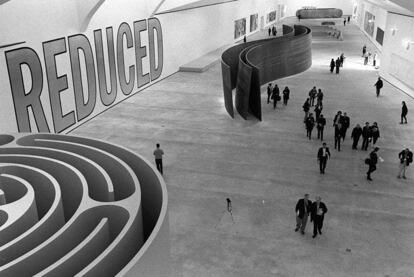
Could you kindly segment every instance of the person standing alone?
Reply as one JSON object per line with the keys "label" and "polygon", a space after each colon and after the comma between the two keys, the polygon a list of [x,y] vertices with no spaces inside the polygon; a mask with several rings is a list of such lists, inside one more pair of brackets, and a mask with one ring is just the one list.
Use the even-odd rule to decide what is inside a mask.
{"label": "person standing alone", "polygon": [[268,95],[267,100],[268,105],[270,102],[270,98],[272,94],[272,85],[273,84],[269,83],[267,89],[267,97]]}
{"label": "person standing alone", "polygon": [[371,173],[375,171],[376,169],[376,165],[378,161],[378,157],[377,153],[379,149],[379,147],[375,147],[373,151],[370,153],[369,158],[368,157],[365,161],[365,163],[369,165],[369,168],[367,174],[367,180],[372,181],[371,177]]}
{"label": "person standing alone", "polygon": [[277,103],[277,102],[281,100],[280,95],[280,91],[277,84],[276,83],[273,89],[272,97],[271,97],[273,100],[273,105],[274,109],[276,109]]}
{"label": "person standing alone", "polygon": [[402,107],[401,116],[401,120],[400,124],[403,124],[403,119],[405,119],[405,124],[407,124],[407,119],[406,117],[408,113],[408,109],[406,104],[405,101],[402,101]]}
{"label": "person standing alone", "polygon": [[160,144],[158,142],[156,145],[156,148],[153,153],[155,157],[155,160],[156,166],[158,170],[161,174],[163,174],[163,170],[162,157],[164,155],[164,151],[160,148]]}
{"label": "person standing alone", "polygon": [[284,105],[287,105],[288,101],[290,97],[290,91],[288,87],[289,86],[286,86],[282,93],[283,93],[283,101]]}
{"label": "person standing alone", "polygon": [[309,194],[305,194],[303,199],[299,199],[297,203],[295,208],[296,216],[296,225],[295,232],[296,232],[300,229],[302,235],[306,234],[305,233],[305,230],[312,203],[313,202],[309,200]]}
{"label": "person standing alone", "polygon": [[362,134],[362,129],[359,124],[357,124],[352,131],[351,136],[351,137],[353,140],[352,150],[353,149],[357,150],[357,147],[360,137]]}
{"label": "person standing alone", "polygon": [[325,141],[320,149],[319,147],[317,158],[319,162],[320,168],[320,173],[323,174],[325,173],[325,170],[328,158],[330,158],[330,152],[328,146],[327,148]]}
{"label": "person standing alone", "polygon": [[376,88],[376,96],[379,97],[380,91],[383,86],[383,82],[379,76],[378,79],[376,83],[374,85]]}
{"label": "person standing alone", "polygon": [[326,214],[328,210],[326,206],[322,201],[321,203],[321,197],[317,195],[316,200],[316,201],[312,203],[311,208],[311,221],[313,221],[314,225],[313,234],[312,238],[316,238],[317,234],[322,235],[321,228],[322,230],[324,218],[324,214]]}
{"label": "person standing alone", "polygon": [[335,66],[335,61],[332,57],[330,64],[330,72],[333,73]]}

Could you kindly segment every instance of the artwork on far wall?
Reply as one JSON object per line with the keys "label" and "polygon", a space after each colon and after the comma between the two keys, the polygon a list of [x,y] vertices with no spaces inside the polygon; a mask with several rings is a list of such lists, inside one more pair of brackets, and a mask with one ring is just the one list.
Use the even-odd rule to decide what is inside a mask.
{"label": "artwork on far wall", "polygon": [[273,11],[267,14],[266,24],[267,23],[268,23],[272,22],[276,20],[276,11]]}
{"label": "artwork on far wall", "polygon": [[381,28],[377,27],[376,40],[380,45],[383,45],[384,33],[384,32]]}
{"label": "artwork on far wall", "polygon": [[374,32],[375,22],[375,16],[372,14],[366,11],[365,13],[364,26],[364,30],[371,36],[373,36]]}
{"label": "artwork on far wall", "polygon": [[250,16],[250,32],[251,32],[255,31],[258,27],[258,14],[253,14],[251,15]]}
{"label": "artwork on far wall", "polygon": [[246,34],[246,18],[244,18],[235,21],[235,29],[234,38],[236,39]]}

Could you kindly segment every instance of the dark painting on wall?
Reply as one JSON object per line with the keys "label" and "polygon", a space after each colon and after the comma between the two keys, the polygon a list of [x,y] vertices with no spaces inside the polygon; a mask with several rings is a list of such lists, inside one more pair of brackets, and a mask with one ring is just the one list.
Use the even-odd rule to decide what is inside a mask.
{"label": "dark painting on wall", "polygon": [[235,29],[234,38],[236,39],[246,34],[246,18],[244,18],[235,21]]}
{"label": "dark painting on wall", "polygon": [[258,14],[253,14],[251,15],[250,16],[250,32],[251,32],[255,31],[258,27]]}
{"label": "dark painting on wall", "polygon": [[383,45],[384,33],[384,32],[381,28],[377,27],[376,40],[380,45]]}
{"label": "dark painting on wall", "polygon": [[273,11],[267,14],[266,24],[267,23],[272,22],[276,20],[276,11]]}
{"label": "dark painting on wall", "polygon": [[364,30],[371,36],[373,36],[374,32],[375,24],[375,16],[372,14],[366,11],[365,14],[364,26]]}

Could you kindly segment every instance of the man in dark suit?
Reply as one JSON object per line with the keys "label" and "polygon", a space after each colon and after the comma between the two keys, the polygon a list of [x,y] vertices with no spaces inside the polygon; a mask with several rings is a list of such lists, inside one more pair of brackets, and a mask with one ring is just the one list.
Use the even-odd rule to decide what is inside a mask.
{"label": "man in dark suit", "polygon": [[366,151],[368,147],[369,143],[369,141],[371,134],[369,123],[370,122],[366,122],[365,125],[362,130],[362,136],[363,140],[361,149]]}
{"label": "man in dark suit", "polygon": [[357,147],[360,137],[362,133],[362,129],[358,123],[354,128],[351,134],[351,139],[352,137],[353,141],[352,149],[357,149]]}
{"label": "man in dark suit", "polygon": [[313,221],[314,225],[313,236],[311,237],[315,238],[319,232],[320,236],[322,234],[321,230],[323,226],[324,216],[327,212],[328,211],[326,206],[322,201],[321,203],[321,198],[319,195],[317,198],[316,196],[316,201],[312,203],[311,208],[311,221]]}
{"label": "man in dark suit", "polygon": [[313,202],[309,200],[309,194],[305,194],[303,199],[299,199],[297,203],[295,208],[296,216],[296,226],[295,231],[296,233],[299,229],[301,230],[301,234],[304,235],[305,233],[305,229],[310,211],[312,203]]}
{"label": "man in dark suit", "polygon": [[380,91],[383,86],[383,82],[379,76],[378,79],[376,83],[374,85],[376,88],[376,96],[379,97]]}
{"label": "man in dark suit", "polygon": [[349,129],[350,123],[350,118],[348,117],[346,112],[345,111],[342,117],[341,132],[341,136],[343,140],[344,141],[346,134],[348,127]]}
{"label": "man in dark suit", "polygon": [[330,152],[328,147],[327,147],[325,142],[324,142],[322,147],[318,149],[317,160],[319,161],[320,169],[320,173],[323,174],[325,173],[325,170],[328,158],[330,158]]}
{"label": "man in dark suit", "polygon": [[318,135],[317,133],[318,139],[320,138],[322,142],[323,140],[323,135],[324,127],[326,124],[326,120],[322,114],[320,114],[319,118],[317,120],[317,127]]}

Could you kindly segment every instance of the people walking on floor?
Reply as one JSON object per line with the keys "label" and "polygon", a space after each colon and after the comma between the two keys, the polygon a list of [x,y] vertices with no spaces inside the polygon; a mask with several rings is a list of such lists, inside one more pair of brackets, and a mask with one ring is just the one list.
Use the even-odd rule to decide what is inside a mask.
{"label": "people walking on floor", "polygon": [[330,64],[330,72],[333,73],[335,66],[335,61],[332,57]]}
{"label": "people walking on floor", "polygon": [[315,115],[315,120],[318,121],[318,119],[322,111],[323,107],[322,105],[316,104],[314,109]]}
{"label": "people walking on floor", "polygon": [[315,86],[309,91],[308,95],[309,95],[310,102],[310,106],[314,106],[314,101],[316,97],[317,93],[316,87]]}
{"label": "people walking on floor", "polygon": [[398,178],[402,178],[406,179],[406,174],[405,176],[406,170],[406,169],[413,160],[413,154],[409,149],[408,147],[400,152],[398,156],[400,161],[399,168],[399,173],[397,177]]}
{"label": "people walking on floor", "polygon": [[373,55],[372,62],[373,60],[373,66],[376,67],[376,63],[377,57],[378,55],[376,51]]}
{"label": "people walking on floor", "polygon": [[369,154],[369,158],[366,159],[365,162],[369,167],[367,174],[367,180],[372,181],[371,175],[376,169],[376,165],[378,161],[378,157],[377,153],[379,149],[379,147],[375,147],[373,151]]}
{"label": "people walking on floor", "polygon": [[276,27],[274,26],[272,26],[272,32],[273,36],[276,36],[277,32]]}
{"label": "people walking on floor", "polygon": [[341,53],[340,58],[339,56],[340,62],[340,67],[343,67],[344,62],[345,58],[344,53]]}
{"label": "people walking on floor", "polygon": [[[336,115],[334,117],[333,121],[333,125],[334,127],[339,125],[342,124],[342,112],[340,111],[338,111]],[[339,126],[339,130],[340,128],[342,126]]]}
{"label": "people walking on floor", "polygon": [[306,234],[305,233],[305,230],[308,219],[308,217],[310,213],[312,202],[309,198],[309,194],[305,194],[303,198],[298,200],[298,201],[295,208],[296,218],[296,225],[295,232],[299,231],[300,230],[302,235]]}
{"label": "people walking on floor", "polygon": [[283,92],[283,101],[284,105],[287,105],[288,101],[290,97],[290,88],[289,90],[288,86],[286,86],[283,91],[282,94]]}
{"label": "people walking on floor", "polygon": [[353,138],[353,142],[352,149],[355,149],[356,151],[358,144],[359,140],[362,134],[362,129],[360,125],[358,123],[353,129],[351,135],[352,140]]}
{"label": "people walking on floor", "polygon": [[270,103],[270,99],[272,94],[272,89],[273,91],[272,86],[272,85],[273,84],[269,83],[267,89],[267,101],[268,105]]}
{"label": "people walking on floor", "polygon": [[[401,119],[400,125],[401,124],[405,123],[406,125],[407,123],[407,117],[406,117],[408,113],[408,108],[405,102],[406,101],[402,101]],[[404,122],[403,122],[403,118],[406,121]]]}
{"label": "people walking on floor", "polygon": [[276,109],[277,103],[277,102],[281,100],[280,93],[280,91],[277,84],[275,84],[275,87],[274,85],[272,95],[271,97],[273,101],[273,105],[274,109]]}
{"label": "people walking on floor", "polygon": [[336,74],[339,74],[339,70],[340,66],[341,62],[340,64],[340,60],[338,57],[337,60],[335,62],[336,70]]}
{"label": "people walking on floor", "polygon": [[309,140],[311,140],[311,136],[312,132],[313,129],[315,124],[315,120],[312,113],[309,113],[309,114],[308,118],[307,118],[305,123],[307,132],[307,138],[308,136]]}
{"label": "people walking on floor", "polygon": [[376,96],[379,97],[380,91],[383,86],[383,81],[381,80],[381,76],[380,78],[379,76],[377,81],[374,85],[376,88]]}
{"label": "people walking on floor", "polygon": [[246,43],[247,41],[246,34],[243,38],[243,42]]}
{"label": "people walking on floor", "polygon": [[362,130],[362,136],[363,140],[361,150],[363,150],[367,151],[369,144],[371,136],[371,130],[369,124],[369,122],[366,122],[365,125]]}
{"label": "people walking on floor", "polygon": [[342,135],[341,137],[340,126],[342,125],[337,125],[333,128],[335,128],[334,133],[334,148],[337,149],[340,153],[341,149],[341,141]]}
{"label": "people walking on floor", "polygon": [[370,128],[370,132],[372,139],[373,145],[375,145],[379,137],[380,137],[380,133],[379,128],[377,122],[374,122],[372,126]]}
{"label": "people walking on floor", "polygon": [[363,45],[362,52],[362,57],[365,57],[366,51],[366,45]]}
{"label": "people walking on floor", "polygon": [[319,235],[323,235],[322,234],[321,230],[323,226],[324,216],[327,212],[328,210],[325,204],[321,201],[321,197],[317,195],[316,200],[316,201],[312,203],[311,208],[311,221],[313,221],[314,226],[313,230],[313,234],[312,238],[315,238],[318,234],[319,232]]}
{"label": "people walking on floor", "polygon": [[268,29],[268,36],[270,36],[272,31],[271,30],[270,26]]}
{"label": "people walking on floor", "polygon": [[344,26],[346,26],[346,22],[347,22],[345,17],[343,22]]}
{"label": "people walking on floor", "polygon": [[348,23],[350,23],[350,19],[351,17],[349,15],[347,19]]}
{"label": "people walking on floor", "polygon": [[305,113],[304,121],[302,122],[306,123],[306,120],[308,117],[309,112],[310,108],[310,101],[308,97],[307,99],[303,105],[302,108],[303,106],[303,110]]}
{"label": "people walking on floor", "polygon": [[320,114],[320,115],[317,121],[317,136],[318,140],[320,138],[322,142],[323,140],[323,138],[324,128],[326,124],[326,120],[323,115],[324,114]]}
{"label": "people walking on floor", "polygon": [[349,128],[350,124],[350,118],[348,117],[346,112],[344,112],[343,116],[341,118],[341,128],[340,130],[343,141],[345,140],[346,133],[348,128]]}
{"label": "people walking on floor", "polygon": [[323,97],[324,95],[321,89],[318,89],[318,92],[316,97],[317,99],[317,105],[321,105],[322,106]]}
{"label": "people walking on floor", "polygon": [[325,170],[327,163],[328,158],[330,158],[330,154],[331,155],[328,147],[327,147],[325,142],[323,142],[322,147],[319,148],[317,156],[317,160],[319,161],[320,172],[321,174],[325,174]]}
{"label": "people walking on floor", "polygon": [[162,157],[164,155],[164,151],[160,148],[160,144],[158,143],[156,144],[156,148],[153,153],[155,159],[156,166],[158,170],[161,174],[163,174],[163,170]]}

